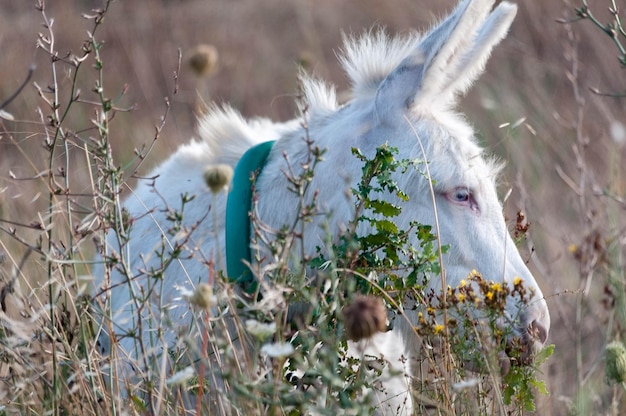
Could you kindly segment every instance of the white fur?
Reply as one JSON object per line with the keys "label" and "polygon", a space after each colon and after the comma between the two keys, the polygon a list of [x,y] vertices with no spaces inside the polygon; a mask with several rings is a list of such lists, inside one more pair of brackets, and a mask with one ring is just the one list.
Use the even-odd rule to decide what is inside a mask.
{"label": "white fur", "polygon": [[[402,158],[428,159],[430,172],[435,181],[433,205],[428,181],[418,172],[396,175],[399,185],[410,197],[397,221],[402,230],[412,221],[435,225],[434,205],[439,216],[439,238],[452,249],[443,259],[448,284],[454,286],[474,268],[489,279],[510,282],[516,277],[521,277],[527,287],[534,289],[535,298],[527,310],[520,311],[511,303],[507,312],[513,317],[521,316],[525,326],[534,323],[549,331],[550,317],[540,289],[518,253],[506,227],[495,186],[497,166],[486,159],[465,119],[452,111],[457,99],[481,73],[492,48],[504,37],[516,13],[516,6],[504,1],[492,11],[493,0],[463,0],[449,17],[422,38],[391,39],[381,32],[370,33],[359,39],[347,39],[341,61],[352,82],[352,101],[340,108],[336,102],[335,90],[319,81],[302,77],[302,87],[308,107],[308,135],[318,147],[328,150],[315,174],[312,188],[319,191],[320,206],[331,214],[331,230],[338,232],[354,215],[354,207],[344,192],[360,178],[361,165],[349,152],[354,146],[370,157],[383,142],[398,148]],[[185,209],[185,227],[192,227],[202,219],[191,237],[203,254],[178,261],[168,269],[159,302],[175,305],[169,312],[174,321],[183,319],[187,308],[184,302],[176,302],[176,286],[194,285],[206,278],[207,270],[201,259],[216,255],[216,247],[224,248],[224,229],[218,229],[219,245],[215,241],[211,209],[224,218],[225,198],[222,194],[215,204],[202,178],[205,167],[215,163],[227,163],[234,167],[242,154],[251,146],[262,141],[278,139],[258,182],[258,215],[263,222],[276,229],[295,220],[297,203],[282,172],[288,168],[282,155],[287,154],[292,165],[298,167],[307,155],[303,139],[306,134],[298,120],[283,124],[275,124],[266,120],[245,121],[233,108],[215,108],[199,122],[200,139],[180,147],[177,152],[147,176],[156,178],[153,185],[141,181],[124,204],[135,220],[127,253],[132,260],[128,267],[129,273],[140,275],[139,269],[158,264],[153,253],[164,241],[171,246],[186,234],[171,236],[165,232],[167,208],[180,209],[181,194],[194,194],[195,198]],[[410,374],[399,358],[415,355],[418,344],[411,325],[402,322],[391,333],[379,335],[365,347],[369,353],[382,352],[392,367]],[[112,273],[111,282],[100,281],[100,285],[113,284],[109,299],[116,323],[121,329],[131,327],[132,306],[127,285],[116,285],[124,278],[118,273]],[[387,395],[380,398],[381,413],[402,409],[401,414],[411,414],[408,377],[400,377],[384,381]],[[313,255],[323,236],[320,219],[307,225],[304,251]],[[449,201],[456,188],[470,189],[478,209]],[[136,291],[149,283],[140,279],[132,283]],[[174,340],[172,334],[163,334],[166,345]],[[434,277],[432,284],[435,289],[441,289],[441,282]],[[103,280],[104,273],[100,268],[93,274]],[[151,312],[159,318],[158,306],[152,305]],[[113,249],[117,248],[112,234],[108,242]],[[121,341],[121,348],[130,348],[130,343]],[[403,348],[393,340],[404,339]]]}

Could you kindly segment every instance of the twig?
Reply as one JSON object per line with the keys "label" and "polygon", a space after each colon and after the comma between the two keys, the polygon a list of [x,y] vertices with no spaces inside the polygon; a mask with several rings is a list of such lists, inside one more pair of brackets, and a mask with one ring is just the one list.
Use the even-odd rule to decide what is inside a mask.
{"label": "twig", "polygon": [[4,108],[12,101],[18,96],[25,87],[31,78],[35,70],[36,66],[33,64],[31,64],[28,70],[28,73],[26,78],[23,82],[13,94],[6,100],[1,104],[0,105],[0,111]]}

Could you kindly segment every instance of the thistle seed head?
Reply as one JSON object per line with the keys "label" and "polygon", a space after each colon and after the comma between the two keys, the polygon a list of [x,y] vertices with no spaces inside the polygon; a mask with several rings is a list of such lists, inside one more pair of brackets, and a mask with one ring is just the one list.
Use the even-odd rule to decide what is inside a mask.
{"label": "thistle seed head", "polygon": [[224,164],[216,164],[218,165],[213,165],[207,168],[204,173],[204,179],[207,185],[215,195],[220,192],[229,185],[232,179],[233,175],[233,170],[231,166]]}
{"label": "thistle seed head", "polygon": [[204,283],[200,283],[196,288],[192,295],[187,298],[188,302],[192,305],[200,309],[209,310],[216,302],[212,287],[208,284]]}
{"label": "thistle seed head", "polygon": [[343,313],[345,327],[347,338],[353,341],[359,341],[363,339],[372,337],[375,333],[386,331],[386,323],[387,315],[385,307],[381,299],[371,296],[357,296],[353,303],[344,308]]}
{"label": "thistle seed head", "polygon": [[190,51],[190,56],[188,62],[191,69],[200,77],[209,77],[217,72],[218,66],[218,53],[216,48],[212,45],[200,44]]}
{"label": "thistle seed head", "polygon": [[626,349],[620,341],[614,341],[607,345],[605,352],[605,371],[607,382],[611,383],[620,383],[626,381]]}

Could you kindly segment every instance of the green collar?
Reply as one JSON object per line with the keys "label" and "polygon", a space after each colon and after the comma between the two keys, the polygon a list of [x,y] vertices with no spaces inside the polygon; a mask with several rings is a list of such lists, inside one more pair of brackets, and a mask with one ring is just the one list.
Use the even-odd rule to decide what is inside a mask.
{"label": "green collar", "polygon": [[265,164],[273,145],[275,141],[268,141],[254,146],[244,153],[235,168],[231,190],[228,195],[226,209],[225,232],[226,262],[228,279],[232,282],[237,282],[248,293],[255,293],[258,284],[245,262],[252,263],[252,257],[250,244],[251,228],[250,212],[252,208],[253,177],[258,177]]}

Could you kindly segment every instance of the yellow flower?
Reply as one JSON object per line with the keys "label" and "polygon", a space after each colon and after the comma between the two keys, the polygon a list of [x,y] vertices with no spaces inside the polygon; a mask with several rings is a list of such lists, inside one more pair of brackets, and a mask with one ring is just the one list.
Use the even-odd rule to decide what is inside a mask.
{"label": "yellow flower", "polygon": [[474,278],[478,277],[478,278],[482,277],[480,273],[475,269],[472,269],[471,273],[470,271],[470,277],[474,277]]}
{"label": "yellow flower", "polygon": [[436,324],[434,328],[434,333],[437,334],[441,333],[444,329],[445,328],[444,325],[440,324]]}
{"label": "yellow flower", "polygon": [[498,292],[502,291],[502,287],[500,283],[492,283],[491,288],[493,291]]}
{"label": "yellow flower", "polygon": [[494,295],[495,294],[491,291],[490,291],[486,293],[485,296],[488,300],[492,300]]}
{"label": "yellow flower", "polygon": [[418,315],[418,321],[421,325],[425,325],[425,323],[426,323],[422,313],[423,312],[419,312]]}
{"label": "yellow flower", "polygon": [[466,297],[465,295],[460,293],[460,294],[457,295],[457,298],[458,302],[462,302],[461,303],[465,301]]}
{"label": "yellow flower", "polygon": [[513,284],[514,282],[514,286],[517,286],[521,284],[522,283],[522,279],[518,276],[517,275],[514,279]]}
{"label": "yellow flower", "polygon": [[467,283],[465,279],[462,279],[460,282],[459,287],[463,287],[466,286]]}

